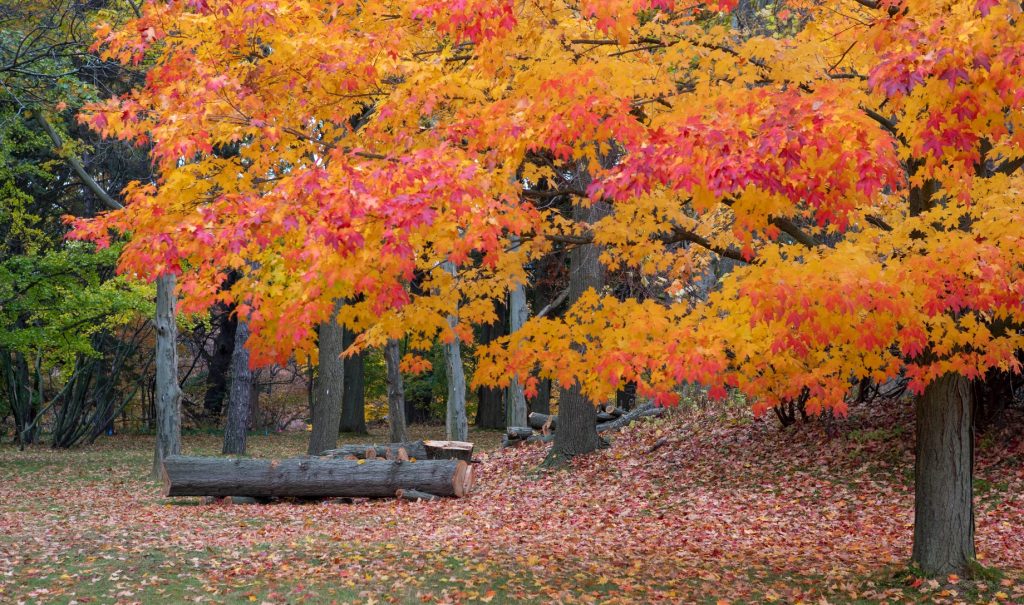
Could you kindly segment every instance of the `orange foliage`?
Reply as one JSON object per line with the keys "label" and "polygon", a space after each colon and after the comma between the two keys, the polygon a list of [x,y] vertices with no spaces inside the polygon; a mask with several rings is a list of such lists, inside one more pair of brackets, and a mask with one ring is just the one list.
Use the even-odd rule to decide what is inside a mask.
{"label": "orange foliage", "polygon": [[[180,272],[183,307],[196,310],[220,299],[233,298],[251,323],[254,364],[312,348],[314,326],[327,318],[336,297],[364,297],[341,311],[344,322],[366,331],[361,346],[407,333],[417,348],[449,330],[445,316],[458,313],[461,325],[493,320],[491,300],[527,278],[523,266],[550,251],[552,238],[589,235],[564,217],[536,206],[522,190],[543,177],[558,184],[567,169],[588,171],[590,186],[571,195],[612,201],[613,212],[592,228],[607,264],[687,282],[709,249],[746,259],[703,304],[621,301],[593,291],[559,319],[534,319],[512,336],[484,350],[476,381],[504,385],[513,374],[548,376],[566,384],[578,378],[592,398],[604,398],[625,380],[636,380],[642,393],[670,403],[681,380],[739,387],[767,406],[809,391],[808,409],[842,409],[851,377],[909,375],[916,391],[946,371],[976,376],[993,367],[1014,369],[1024,315],[1024,257],[1020,165],[1024,157],[1024,24],[1019,3],[996,0],[894,1],[794,2],[777,19],[801,23],[763,36],[730,27],[731,2],[696,4],[641,0],[564,2],[394,0],[324,3],[301,0],[194,0],[148,4],[141,18],[116,32],[102,27],[99,47],[107,58],[155,61],[144,89],[95,106],[83,119],[104,133],[152,145],[161,180],[129,189],[127,209],[76,226],[78,236],[104,241],[110,229],[132,234],[121,269],[150,277],[164,271]],[[219,292],[226,271],[246,272],[229,293]],[[423,295],[408,294],[413,276],[424,276]],[[457,280],[439,267],[446,260],[459,267]]]}

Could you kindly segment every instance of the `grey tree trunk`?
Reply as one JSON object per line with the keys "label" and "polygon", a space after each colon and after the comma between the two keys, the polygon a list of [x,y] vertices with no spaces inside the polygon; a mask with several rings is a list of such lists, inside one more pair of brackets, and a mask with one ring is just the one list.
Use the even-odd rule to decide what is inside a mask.
{"label": "grey tree trunk", "polygon": [[181,454],[181,402],[182,396],[178,381],[178,368],[175,283],[177,278],[172,274],[166,274],[157,278],[157,306],[155,322],[156,334],[156,376],[155,409],[157,434],[152,473],[154,478],[159,478],[163,462],[166,457]]}
{"label": "grey tree trunk", "polygon": [[928,386],[916,402],[915,527],[912,558],[926,575],[937,577],[953,573],[968,575],[970,562],[975,559],[973,500],[972,496],[974,440],[970,381],[958,374],[946,374]]}
{"label": "grey tree trunk", "polygon": [[164,460],[164,492],[165,496],[336,497],[394,497],[398,489],[413,489],[436,495],[462,497],[468,493],[473,483],[473,468],[463,460],[426,460],[411,462],[380,460],[350,460],[335,458],[293,458],[281,460],[257,459],[232,459],[174,456]]}
{"label": "grey tree trunk", "polygon": [[319,359],[311,412],[311,421],[312,425],[308,449],[309,454],[316,455],[337,445],[340,423],[344,384],[344,363],[341,355],[344,349],[344,330],[337,320],[337,315],[343,303],[342,299],[335,302],[330,320],[320,324],[318,336]]}
{"label": "grey tree trunk", "polygon": [[[343,432],[362,434],[368,434],[365,418],[365,353],[360,353],[344,359],[344,387],[340,429]],[[355,339],[355,334],[347,328],[344,331],[344,348],[351,346]]]}
{"label": "grey tree trunk", "polygon": [[[605,445],[596,429],[596,405],[583,395],[578,380],[569,389],[563,389],[559,397],[558,428],[549,457],[551,463],[557,462],[559,458],[569,458],[594,451]],[[569,252],[570,283],[566,305],[572,306],[589,288],[601,292],[605,281],[605,271],[599,260],[600,248],[594,245],[582,245]],[[590,207],[576,205],[573,209],[574,220],[581,224],[593,224],[611,211],[606,202],[594,201]],[[577,347],[585,348],[584,344]]]}
{"label": "grey tree trunk", "polygon": [[[518,377],[514,375],[507,391],[508,397],[506,407],[506,426],[526,426],[528,410],[523,386]],[[526,322],[528,318],[528,313],[525,288],[521,283],[510,291],[509,300],[509,330],[510,334],[520,329]]]}
{"label": "grey tree trunk", "polygon": [[[466,383],[460,344],[458,336],[454,335],[453,340],[443,345],[448,387],[448,396],[446,408],[446,436],[448,440],[463,441],[468,440],[468,424],[466,410]],[[450,262],[444,262],[441,267],[453,276],[457,275],[454,264]],[[458,317],[451,315],[447,318],[450,327],[454,328],[458,322]]]}
{"label": "grey tree trunk", "polygon": [[241,320],[237,322],[232,359],[232,373],[222,453],[227,454],[244,454],[246,449],[247,432],[253,412],[253,373],[249,366],[249,355],[246,345],[249,332],[247,323]]}
{"label": "grey tree trunk", "polygon": [[396,443],[408,441],[406,429],[404,390],[400,366],[401,351],[398,339],[393,338],[388,340],[384,350],[387,374],[388,410],[388,419],[390,431],[389,437],[391,442]]}

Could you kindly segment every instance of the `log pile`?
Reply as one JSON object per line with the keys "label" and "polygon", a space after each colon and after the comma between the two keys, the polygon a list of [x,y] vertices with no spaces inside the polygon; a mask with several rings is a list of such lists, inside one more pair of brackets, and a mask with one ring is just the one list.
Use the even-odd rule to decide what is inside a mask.
{"label": "log pile", "polygon": [[[552,441],[557,427],[557,416],[535,413],[531,413],[528,417],[528,427],[508,427],[506,434],[503,439],[503,447],[514,447],[527,443]],[[612,405],[600,408],[596,416],[596,429],[599,433],[618,429],[626,426],[638,418],[649,416],[660,416],[665,412],[665,408],[656,407],[652,404],[648,403],[639,406],[628,412]]]}
{"label": "log pile", "polygon": [[301,457],[279,460],[170,456],[163,461],[162,470],[165,496],[197,496],[269,498],[278,497],[319,498],[338,497],[361,498],[394,498],[399,491],[416,494],[415,499],[429,499],[420,495],[462,497],[468,494],[474,483],[474,465],[458,459],[422,460],[400,460],[396,454],[394,460],[376,458],[357,460],[335,457]]}

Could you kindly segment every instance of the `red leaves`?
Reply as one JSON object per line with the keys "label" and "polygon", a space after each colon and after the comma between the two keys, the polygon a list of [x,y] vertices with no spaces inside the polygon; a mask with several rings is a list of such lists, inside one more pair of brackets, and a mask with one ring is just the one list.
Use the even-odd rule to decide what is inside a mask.
{"label": "red leaves", "polygon": [[[139,473],[151,456],[151,440],[117,436],[75,453],[1,445],[0,515],[7,540],[0,542],[0,593],[5,600],[152,601],[165,600],[300,602],[388,600],[469,603],[481,600],[531,602],[679,603],[721,599],[733,602],[844,602],[852,598],[869,602],[944,599],[1017,602],[1024,598],[1024,534],[1024,474],[1011,456],[1016,425],[981,442],[976,473],[990,488],[976,499],[978,550],[984,564],[1007,571],[1004,579],[975,583],[893,578],[893,568],[904,565],[911,551],[907,525],[912,521],[912,414],[902,406],[855,407],[849,420],[835,420],[837,435],[827,439],[816,422],[780,432],[773,420],[758,421],[739,408],[679,411],[667,419],[642,422],[613,436],[613,447],[575,461],[570,472],[536,472],[546,446],[482,453],[478,485],[467,499],[429,503],[385,501],[255,505],[201,504],[198,499],[167,504]],[[304,433],[251,438],[252,454],[268,458],[303,450]],[[220,449],[216,437],[185,436],[187,451],[209,453]]]}

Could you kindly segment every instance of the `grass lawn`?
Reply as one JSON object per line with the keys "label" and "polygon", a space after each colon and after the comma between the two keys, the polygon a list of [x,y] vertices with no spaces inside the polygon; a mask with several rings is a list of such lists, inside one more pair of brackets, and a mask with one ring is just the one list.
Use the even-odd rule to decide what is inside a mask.
{"label": "grass lawn", "polygon": [[[0,603],[100,603],[201,602],[257,603],[444,602],[538,603],[725,602],[836,603],[971,602],[1024,603],[1024,422],[979,441],[976,495],[978,559],[987,569],[983,579],[920,580],[907,570],[913,519],[911,427],[905,408],[895,405],[856,408],[839,424],[841,436],[828,439],[817,422],[783,431],[770,419],[753,420],[747,411],[676,411],[671,417],[644,422],[614,436],[613,446],[562,471],[538,471],[545,446],[498,451],[499,432],[474,432],[482,471],[474,493],[465,499],[411,504],[392,500],[254,505],[203,504],[200,498],[161,499],[158,485],[147,478],[154,439],[143,436],[115,436],[73,451],[0,446]],[[250,454],[263,458],[304,454],[306,433],[250,437]],[[219,435],[185,435],[186,454],[217,454]],[[444,427],[413,427],[414,437],[441,437]],[[652,453],[647,450],[662,436],[669,442]],[[370,440],[386,440],[380,429]]]}

